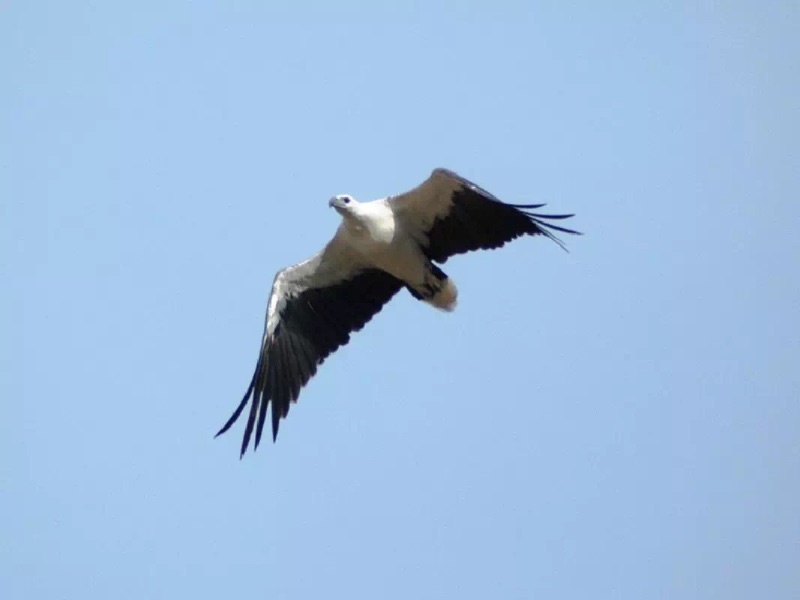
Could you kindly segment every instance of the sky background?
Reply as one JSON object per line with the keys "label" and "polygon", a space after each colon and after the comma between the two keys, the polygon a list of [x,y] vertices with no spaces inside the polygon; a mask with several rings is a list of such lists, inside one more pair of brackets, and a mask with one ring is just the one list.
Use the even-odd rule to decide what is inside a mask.
{"label": "sky background", "polygon": [[[440,598],[787,599],[800,597],[800,11],[798,2],[408,2],[159,2],[0,2],[0,260],[3,281],[0,358],[0,590],[6,600],[188,598]],[[523,239],[495,252],[456,257],[445,266],[460,288],[459,308],[444,315],[402,293],[319,370],[282,426],[277,443],[238,460],[242,425],[213,440],[248,385],[256,360],[269,288],[275,271],[312,255],[333,234],[339,219],[326,203],[336,193],[371,199],[410,189],[439,165],[456,170],[510,203],[547,202],[554,212],[576,212],[571,224],[587,235],[568,238],[569,254],[544,239]]]}

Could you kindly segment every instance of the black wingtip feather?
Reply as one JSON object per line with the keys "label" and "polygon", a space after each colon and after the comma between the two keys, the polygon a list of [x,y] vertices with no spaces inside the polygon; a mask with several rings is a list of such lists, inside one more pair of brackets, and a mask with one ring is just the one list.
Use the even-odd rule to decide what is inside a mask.
{"label": "black wingtip feather", "polygon": [[555,215],[549,214],[533,213],[529,213],[525,213],[538,218],[554,219],[557,220],[562,219],[566,219],[576,216],[573,214],[561,214]]}
{"label": "black wingtip feather", "polygon": [[240,459],[245,454],[249,445],[256,421],[259,404],[259,397],[254,396],[251,405],[240,451]]}
{"label": "black wingtip feather", "polygon": [[271,414],[272,418],[272,433],[273,443],[275,443],[277,438],[280,423],[281,415],[280,411],[273,402]]}
{"label": "black wingtip feather", "polygon": [[538,234],[543,235],[554,242],[562,248],[565,252],[569,252],[564,242],[551,231],[553,230],[572,235],[582,235],[581,232],[548,222],[546,220],[558,220],[571,218],[575,214],[558,214],[554,215],[537,213],[532,213],[524,210],[520,210],[530,221],[535,226],[535,230],[530,232],[535,235]]}
{"label": "black wingtip feather", "polygon": [[226,432],[236,422],[247,404],[254,387],[259,370],[260,362],[259,361],[249,386],[240,403],[231,416],[221,429],[215,434],[215,438]]}
{"label": "black wingtip feather", "polygon": [[258,448],[261,438],[264,424],[269,402],[268,399],[263,397],[264,383],[262,379],[256,389],[256,396],[261,398],[257,424],[256,427],[256,434],[254,450]]}
{"label": "black wingtip feather", "polygon": [[548,222],[542,219],[557,218],[567,218],[574,215],[569,215],[552,217],[545,215],[528,213],[524,213],[532,222],[540,227],[551,229],[575,235],[582,235],[582,233],[578,231]]}
{"label": "black wingtip feather", "polygon": [[575,235],[584,235],[583,233],[578,231],[563,227],[551,224],[544,223],[543,225],[551,229],[570,234]]}
{"label": "black wingtip feather", "polygon": [[546,203],[542,203],[538,204],[506,204],[509,206],[513,207],[513,208],[529,210],[542,208],[542,207],[546,206]]}

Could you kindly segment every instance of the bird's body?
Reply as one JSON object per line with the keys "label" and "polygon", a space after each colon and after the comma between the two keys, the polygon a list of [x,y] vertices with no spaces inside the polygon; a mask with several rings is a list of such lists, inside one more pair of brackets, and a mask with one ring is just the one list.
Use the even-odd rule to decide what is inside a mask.
{"label": "bird's body", "polygon": [[334,237],[318,254],[303,262],[278,272],[273,283],[258,363],[250,385],[240,405],[217,435],[225,432],[238,418],[248,402],[252,400],[241,451],[243,456],[255,429],[255,447],[259,444],[268,406],[271,401],[273,440],[277,435],[280,419],[287,415],[290,403],[296,401],[300,390],[330,353],[349,341],[350,333],[359,330],[402,288],[406,287],[412,296],[443,310],[453,310],[457,299],[457,290],[453,282],[436,264],[445,262],[450,256],[472,250],[496,248],[521,235],[544,235],[561,244],[547,228],[569,233],[578,232],[548,223],[541,219],[562,219],[573,215],[542,215],[525,212],[543,205],[512,205],[503,203],[481,188],[447,170],[437,168],[424,183],[406,194],[362,203],[347,195],[336,196],[328,203],[342,215],[342,221]]}
{"label": "bird's body", "polygon": [[390,274],[440,308],[453,309],[456,298],[454,294],[447,302],[428,293],[428,288],[435,283],[431,273],[430,263],[416,239],[409,233],[408,228],[397,215],[387,198],[363,203],[358,203],[351,199],[346,213],[334,239],[353,251],[358,260],[369,267],[375,268]]}

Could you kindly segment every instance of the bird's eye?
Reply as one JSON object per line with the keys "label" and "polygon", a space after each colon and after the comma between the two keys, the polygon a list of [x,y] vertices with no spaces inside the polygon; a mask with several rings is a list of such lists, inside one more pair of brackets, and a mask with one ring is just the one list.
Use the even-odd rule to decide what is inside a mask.
{"label": "bird's eye", "polygon": [[350,202],[350,198],[346,196],[342,198],[342,200],[345,204],[349,204]]}

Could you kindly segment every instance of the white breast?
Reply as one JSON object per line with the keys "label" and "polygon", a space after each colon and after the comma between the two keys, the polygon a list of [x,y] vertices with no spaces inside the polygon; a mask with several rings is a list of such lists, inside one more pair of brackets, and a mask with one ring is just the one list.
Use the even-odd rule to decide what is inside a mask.
{"label": "white breast", "polygon": [[358,214],[369,236],[374,243],[381,245],[390,245],[394,240],[396,233],[396,226],[394,214],[386,203],[381,200],[363,203],[358,208]]}

